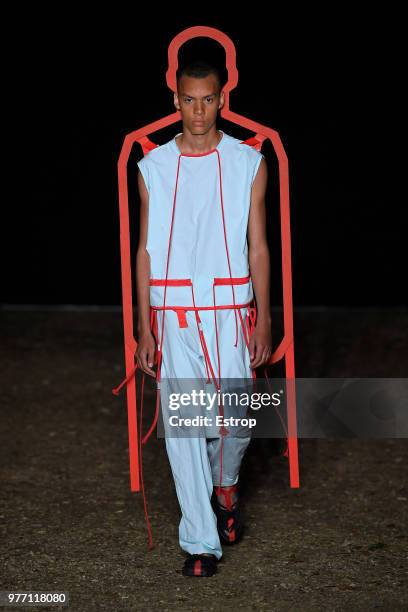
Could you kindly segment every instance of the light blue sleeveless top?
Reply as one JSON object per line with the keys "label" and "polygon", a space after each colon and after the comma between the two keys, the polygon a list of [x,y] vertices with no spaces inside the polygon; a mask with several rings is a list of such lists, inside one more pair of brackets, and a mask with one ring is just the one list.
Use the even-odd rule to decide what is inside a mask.
{"label": "light blue sleeveless top", "polygon": [[[233,280],[234,301],[236,305],[249,303],[253,297],[252,281],[246,279],[249,275],[247,231],[252,186],[263,154],[250,146],[220,130],[222,137],[216,148],[206,154],[194,155],[182,154],[176,142],[176,137],[148,152],[137,164],[142,174],[149,196],[147,251],[150,256],[150,278],[158,281],[166,279],[166,265],[168,260],[167,280],[191,281],[190,285],[173,286],[168,283],[165,302],[166,306],[193,306],[192,291],[193,286],[195,306],[213,306],[214,302],[218,305],[233,305],[232,284],[223,284],[213,279],[242,279],[237,282]],[[162,306],[164,302],[164,286],[150,285],[150,302],[152,306]],[[171,240],[169,259],[168,251],[171,229]]]}

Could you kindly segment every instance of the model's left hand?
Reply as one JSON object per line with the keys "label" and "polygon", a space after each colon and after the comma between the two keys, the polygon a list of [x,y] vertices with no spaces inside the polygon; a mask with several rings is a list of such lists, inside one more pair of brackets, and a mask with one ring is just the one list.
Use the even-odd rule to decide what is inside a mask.
{"label": "model's left hand", "polygon": [[258,321],[258,322],[254,329],[249,342],[249,353],[251,358],[250,363],[250,368],[255,368],[269,361],[272,351],[271,325],[268,323],[264,324]]}

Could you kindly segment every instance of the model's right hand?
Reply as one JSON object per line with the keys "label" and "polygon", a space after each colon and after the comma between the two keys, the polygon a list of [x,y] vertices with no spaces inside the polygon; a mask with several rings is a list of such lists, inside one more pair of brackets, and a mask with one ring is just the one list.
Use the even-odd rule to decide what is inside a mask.
{"label": "model's right hand", "polygon": [[155,349],[156,345],[154,337],[151,332],[146,332],[141,334],[140,334],[137,347],[135,356],[138,367],[144,372],[151,376],[156,377],[156,374],[153,369],[151,369],[153,365],[157,362]]}

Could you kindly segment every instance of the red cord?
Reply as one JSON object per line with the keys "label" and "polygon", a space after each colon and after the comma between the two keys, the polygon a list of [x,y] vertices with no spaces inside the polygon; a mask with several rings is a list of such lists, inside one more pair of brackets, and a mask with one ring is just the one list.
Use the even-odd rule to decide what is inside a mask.
{"label": "red cord", "polygon": [[225,223],[223,202],[222,185],[222,174],[220,158],[220,155],[217,149],[217,155],[219,168],[220,190],[220,195],[222,216],[225,245],[226,249],[229,272],[231,280],[232,293],[233,297],[234,310],[236,326],[236,336],[235,347],[237,346],[238,340],[238,327],[237,316],[235,306],[235,298],[234,287],[232,281],[232,276],[230,263],[228,246],[226,232],[226,227]]}

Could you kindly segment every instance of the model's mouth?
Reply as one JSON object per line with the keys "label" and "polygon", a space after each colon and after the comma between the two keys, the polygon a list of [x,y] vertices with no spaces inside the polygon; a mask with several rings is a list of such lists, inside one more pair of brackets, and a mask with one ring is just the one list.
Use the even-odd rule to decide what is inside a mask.
{"label": "model's mouth", "polygon": [[204,122],[202,121],[195,121],[194,120],[193,125],[204,125]]}

